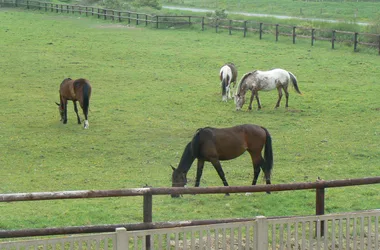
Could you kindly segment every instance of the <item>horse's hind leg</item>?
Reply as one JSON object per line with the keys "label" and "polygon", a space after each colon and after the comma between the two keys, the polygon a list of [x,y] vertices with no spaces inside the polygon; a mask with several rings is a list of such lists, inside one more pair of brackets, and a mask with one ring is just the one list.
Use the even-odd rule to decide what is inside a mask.
{"label": "horse's hind leg", "polygon": [[281,98],[282,100],[282,94],[283,96],[282,91],[282,87],[279,87],[277,88],[278,92],[278,100],[276,104],[275,108],[278,108],[280,104]]}
{"label": "horse's hind leg", "polygon": [[289,93],[287,89],[287,87],[282,88],[284,89],[286,100],[286,106],[284,107],[288,108],[288,105]]}
{"label": "horse's hind leg", "polygon": [[[222,168],[219,160],[215,160],[211,161],[211,162],[217,172],[219,176],[223,182],[224,186],[229,186],[227,180],[226,180],[224,172]],[[229,196],[229,193],[224,194],[227,196]]]}
{"label": "horse's hind leg", "polygon": [[78,109],[77,106],[76,101],[73,101],[74,105],[74,110],[77,116],[78,125],[79,124],[81,124],[80,118],[78,113]]}

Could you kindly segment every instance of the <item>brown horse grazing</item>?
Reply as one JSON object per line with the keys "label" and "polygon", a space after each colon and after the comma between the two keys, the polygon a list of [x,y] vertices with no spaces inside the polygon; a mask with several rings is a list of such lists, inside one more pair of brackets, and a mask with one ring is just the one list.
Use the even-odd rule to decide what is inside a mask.
{"label": "brown horse grazing", "polygon": [[[228,186],[228,184],[221,166],[220,161],[229,160],[236,158],[243,154],[246,150],[249,152],[253,164],[254,174],[252,185],[256,184],[261,169],[263,170],[267,184],[271,183],[270,179],[273,166],[273,161],[272,140],[268,131],[263,127],[251,124],[242,125],[226,128],[215,128],[207,127],[198,129],[192,140],[186,146],[180,161],[178,168],[172,167],[173,171],[172,176],[172,187],[184,187],[187,182],[187,173],[195,159],[198,158],[195,187],[199,186],[202,173],[205,161],[211,162],[223,182],[224,186]],[[265,148],[264,159],[262,156],[262,150]],[[172,197],[179,197],[179,195],[172,195]]]}
{"label": "brown horse grazing", "polygon": [[89,126],[88,118],[89,102],[91,95],[91,86],[88,80],[82,78],[74,80],[67,78],[63,80],[60,86],[60,91],[59,89],[60,97],[60,104],[56,103],[59,107],[60,117],[61,115],[61,120],[65,125],[67,122],[67,101],[69,100],[73,101],[74,105],[74,111],[76,112],[78,124],[82,124],[78,112],[76,102],[78,100],[83,111],[85,117],[84,126],[86,130]]}

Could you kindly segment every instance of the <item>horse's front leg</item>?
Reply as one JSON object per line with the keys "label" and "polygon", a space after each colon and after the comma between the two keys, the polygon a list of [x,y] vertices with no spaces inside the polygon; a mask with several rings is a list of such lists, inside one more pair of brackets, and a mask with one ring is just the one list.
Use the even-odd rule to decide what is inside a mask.
{"label": "horse's front leg", "polygon": [[262,109],[261,108],[261,103],[259,98],[258,91],[256,91],[256,101],[257,99],[258,110]]}
{"label": "horse's front leg", "polygon": [[64,112],[63,119],[63,124],[67,124],[67,100],[63,100],[64,111],[62,112]]}
{"label": "horse's front leg", "polygon": [[76,101],[73,101],[74,105],[74,110],[77,116],[78,125],[79,124],[81,124],[80,118],[78,113],[78,109],[77,106]]}
{"label": "horse's front leg", "polygon": [[198,159],[197,163],[197,167],[196,178],[195,187],[199,187],[200,183],[200,181],[203,171],[204,165],[204,161],[199,159]]}
{"label": "horse's front leg", "polygon": [[[212,163],[212,164],[216,170],[219,176],[223,182],[224,186],[229,186],[227,180],[226,180],[224,172],[222,168],[219,160],[215,160],[210,162]],[[229,193],[224,194],[227,196],[229,196]]]}
{"label": "horse's front leg", "polygon": [[255,96],[255,92],[253,89],[252,92],[249,105],[248,110],[252,110],[252,103]]}

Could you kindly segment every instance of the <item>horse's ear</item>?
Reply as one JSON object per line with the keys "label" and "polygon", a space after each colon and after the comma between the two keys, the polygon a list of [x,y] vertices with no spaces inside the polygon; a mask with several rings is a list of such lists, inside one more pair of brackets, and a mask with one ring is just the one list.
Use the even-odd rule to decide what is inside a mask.
{"label": "horse's ear", "polygon": [[55,102],[59,107],[60,105],[60,104],[56,102]]}

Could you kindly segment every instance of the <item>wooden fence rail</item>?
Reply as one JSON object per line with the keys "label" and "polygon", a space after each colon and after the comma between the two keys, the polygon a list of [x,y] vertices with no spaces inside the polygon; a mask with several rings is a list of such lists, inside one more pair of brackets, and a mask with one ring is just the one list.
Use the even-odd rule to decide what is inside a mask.
{"label": "wooden fence rail", "polygon": [[[380,184],[380,176],[376,177],[372,177],[359,179],[353,179],[326,181],[322,181],[303,183],[281,184],[246,186],[201,187],[193,187],[189,188],[183,187],[172,187],[154,188],[150,187],[114,190],[101,190],[97,191],[93,190],[53,192],[22,193],[8,194],[0,194],[0,202],[40,201],[44,200],[98,198],[113,197],[136,196],[143,196],[143,215],[144,229],[153,228],[156,226],[153,222],[153,196],[158,195],[183,194],[193,194],[240,193],[253,192],[284,191],[314,189],[316,190],[316,215],[323,215],[325,204],[325,188],[331,188],[363,185],[376,184]],[[31,231],[24,230],[18,231],[0,230],[0,238],[21,237],[32,236],[31,233],[35,235],[44,230],[44,235],[48,234],[71,233],[83,233],[83,228],[72,228],[66,230],[42,229]],[[86,232],[98,232],[99,228],[93,227],[88,227]],[[181,226],[181,222],[176,223],[172,223],[172,226]],[[324,227],[323,222],[320,227]],[[217,221],[213,223],[221,223]]]}
{"label": "wooden fence rail", "polygon": [[258,33],[259,39],[263,39],[263,34],[268,34],[273,35],[276,42],[280,40],[280,36],[285,37],[291,37],[293,45],[299,39],[310,39],[312,47],[316,41],[331,41],[331,49],[335,49],[335,44],[338,42],[352,45],[355,52],[359,50],[358,46],[361,45],[372,48],[377,48],[380,56],[380,34],[361,33],[357,32],[334,30],[326,30],[307,27],[284,25],[267,23],[252,21],[224,19],[196,16],[187,16],[181,15],[175,16],[161,15],[153,15],[141,13],[108,9],[98,7],[64,4],[60,4],[30,0],[0,0],[0,6],[11,7],[25,7],[28,9],[36,9],[59,13],[69,13],[90,16],[96,16],[105,20],[109,20],[121,22],[127,21],[130,25],[132,21],[137,25],[143,24],[147,27],[150,23],[154,27],[158,28],[163,27],[200,25],[202,32],[206,27],[214,29],[217,33],[226,29],[231,36],[234,30],[242,32],[244,37],[248,36],[248,32],[253,33]]}

